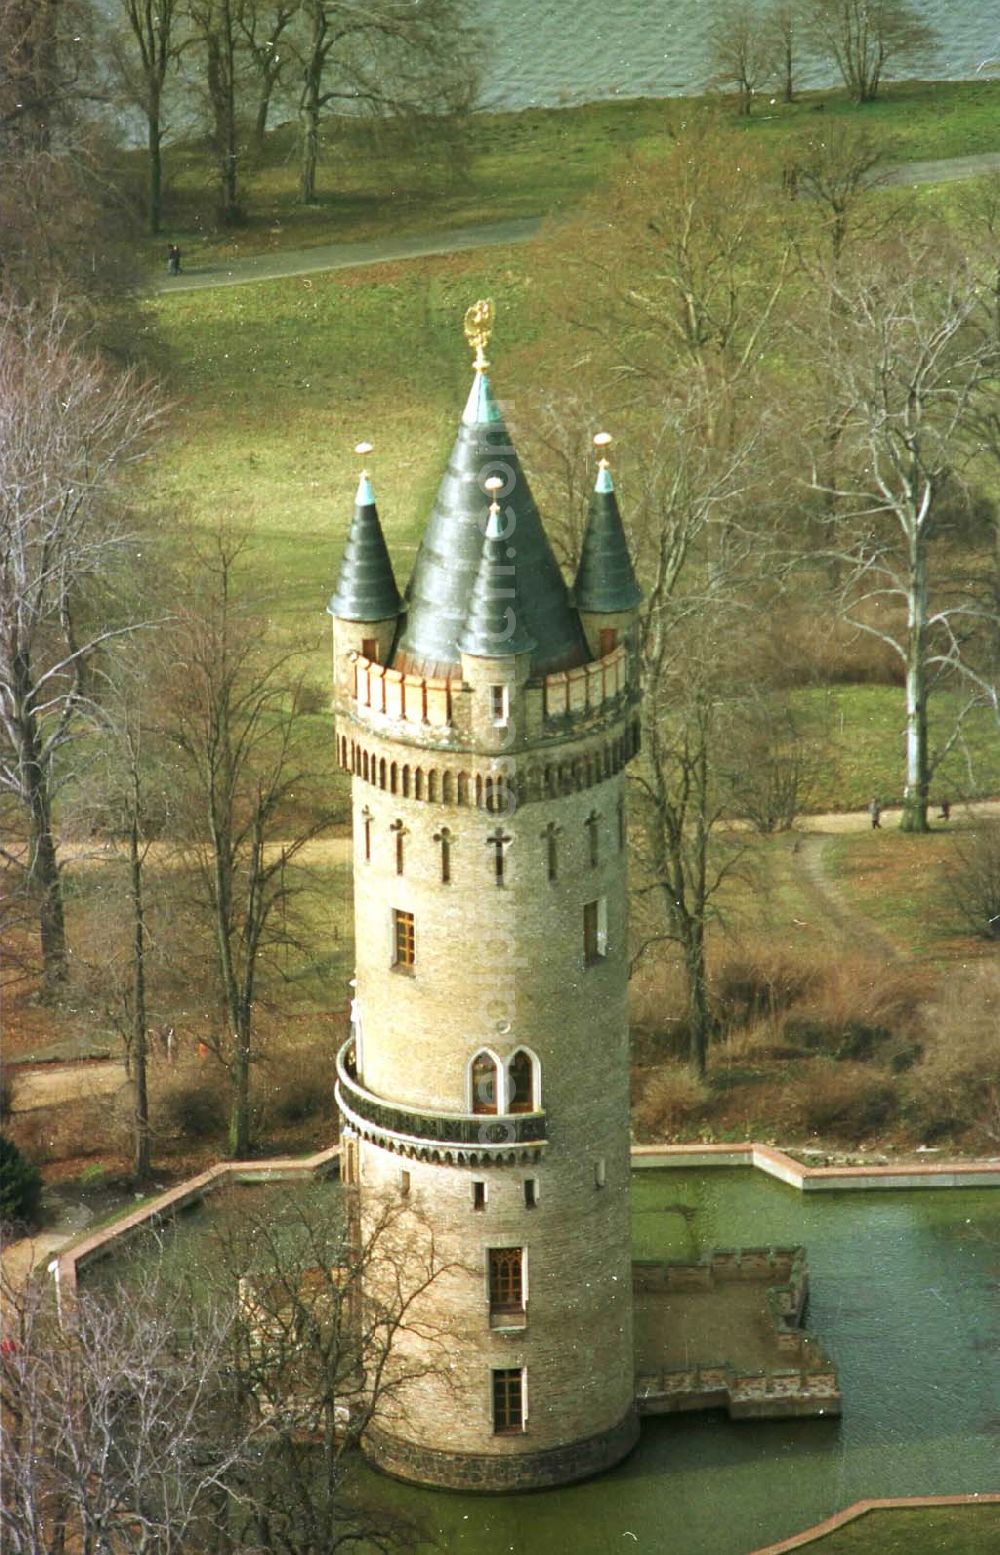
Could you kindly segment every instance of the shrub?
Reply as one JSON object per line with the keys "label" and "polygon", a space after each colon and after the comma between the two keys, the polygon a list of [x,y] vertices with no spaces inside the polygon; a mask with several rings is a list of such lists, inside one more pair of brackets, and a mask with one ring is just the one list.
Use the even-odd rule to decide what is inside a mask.
{"label": "shrub", "polygon": [[767,945],[733,953],[722,962],[712,980],[712,994],[723,1023],[730,1027],[746,1026],[763,1017],[772,1018],[802,999],[814,985],[818,976],[816,969],[796,957],[789,956]]}
{"label": "shrub", "polygon": [[908,1072],[905,1094],[906,1113],[926,1138],[969,1135],[977,1146],[995,1147],[1000,1141],[1000,969],[992,966],[977,969],[970,975],[950,979],[938,1003],[931,1008],[921,1058]]}
{"label": "shrub", "polygon": [[662,1140],[671,1138],[684,1126],[705,1112],[711,1094],[707,1085],[687,1066],[671,1065],[662,1068],[644,1080],[635,1109],[635,1121],[638,1129],[650,1139]]}
{"label": "shrub", "polygon": [[224,1083],[216,1071],[188,1068],[180,1072],[163,1087],[157,1100],[156,1115],[158,1126],[167,1132],[197,1140],[209,1139],[220,1135],[226,1127],[228,1112]]}
{"label": "shrub", "polygon": [[852,1141],[859,1141],[890,1122],[897,1110],[897,1097],[891,1077],[866,1065],[818,1059],[808,1073],[787,1086],[784,1096],[788,1126],[817,1134],[830,1132]]}
{"label": "shrub", "polygon": [[42,1179],[37,1168],[26,1159],[16,1144],[5,1135],[0,1134],[0,1225],[13,1228],[32,1227],[37,1221],[41,1203]]}

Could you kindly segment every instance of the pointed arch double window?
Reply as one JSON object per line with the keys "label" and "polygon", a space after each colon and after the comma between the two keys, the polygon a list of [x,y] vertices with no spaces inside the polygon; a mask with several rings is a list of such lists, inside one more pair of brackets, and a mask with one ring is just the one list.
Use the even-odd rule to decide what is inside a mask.
{"label": "pointed arch double window", "polygon": [[468,1070],[469,1110],[476,1115],[488,1115],[526,1113],[540,1110],[540,1063],[529,1049],[520,1047],[504,1060],[490,1049],[482,1049],[471,1059]]}

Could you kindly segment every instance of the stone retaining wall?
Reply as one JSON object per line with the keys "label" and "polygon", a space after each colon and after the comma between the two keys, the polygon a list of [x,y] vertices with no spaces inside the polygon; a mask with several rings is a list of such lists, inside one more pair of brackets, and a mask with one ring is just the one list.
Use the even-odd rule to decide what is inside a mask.
{"label": "stone retaining wall", "polygon": [[748,1141],[744,1144],[677,1144],[632,1145],[632,1169],[673,1167],[752,1166],[802,1191],[820,1191],[968,1187],[1000,1187],[1000,1158],[949,1162],[911,1162],[891,1165],[830,1166],[810,1167],[773,1146]]}
{"label": "stone retaining wall", "polygon": [[753,1550],[749,1555],[786,1555],[824,1538],[841,1527],[874,1511],[885,1510],[917,1510],[941,1507],[987,1505],[1000,1507],[1000,1493],[974,1493],[966,1495],[896,1498],[866,1499],[854,1503],[827,1519],[784,1540]]}

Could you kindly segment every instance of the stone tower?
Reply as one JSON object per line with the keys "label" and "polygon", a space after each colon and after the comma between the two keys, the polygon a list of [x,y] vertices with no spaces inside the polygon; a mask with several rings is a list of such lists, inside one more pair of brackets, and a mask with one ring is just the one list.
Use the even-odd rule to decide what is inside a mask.
{"label": "stone tower", "polygon": [[435,1485],[500,1490],[554,1485],[592,1474],[618,1461],[635,1442],[630,1233],[624,769],[637,747],[636,586],[609,469],[602,458],[574,590],[564,582],[486,373],[491,305],[479,304],[467,314],[466,333],[477,349],[474,381],[406,592],[399,597],[368,475],[364,474],[332,602],[338,760],[352,776],[357,998],[352,1034],[337,1058],[345,1179],[354,1186],[362,1226],[388,1201],[433,1243],[444,1271],[411,1313],[403,1348],[419,1353],[421,1318],[440,1340],[423,1376],[416,1365],[365,1439],[372,1460],[399,1477]]}

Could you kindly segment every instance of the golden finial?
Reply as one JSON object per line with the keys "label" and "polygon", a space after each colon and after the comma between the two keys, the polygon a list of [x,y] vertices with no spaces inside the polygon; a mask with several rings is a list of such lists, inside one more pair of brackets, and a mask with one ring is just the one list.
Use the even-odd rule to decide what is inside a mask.
{"label": "golden finial", "polygon": [[[354,447],[354,453],[364,460],[374,449],[374,444],[369,441],[360,441]],[[362,475],[367,475],[367,469],[362,469]]]}
{"label": "golden finial", "polygon": [[486,357],[485,352],[492,336],[495,313],[494,302],[490,299],[480,299],[466,310],[464,317],[464,332],[467,340],[475,352],[474,367],[477,372],[484,372],[490,365]]}
{"label": "golden finial", "polygon": [[501,476],[492,476],[482,482],[490,495],[490,517],[495,519],[499,512],[498,494],[504,484]]}
{"label": "golden finial", "polygon": [[599,469],[605,469],[609,467],[609,462],[606,456],[613,441],[612,435],[603,431],[598,433],[592,438],[599,455],[598,464]]}

